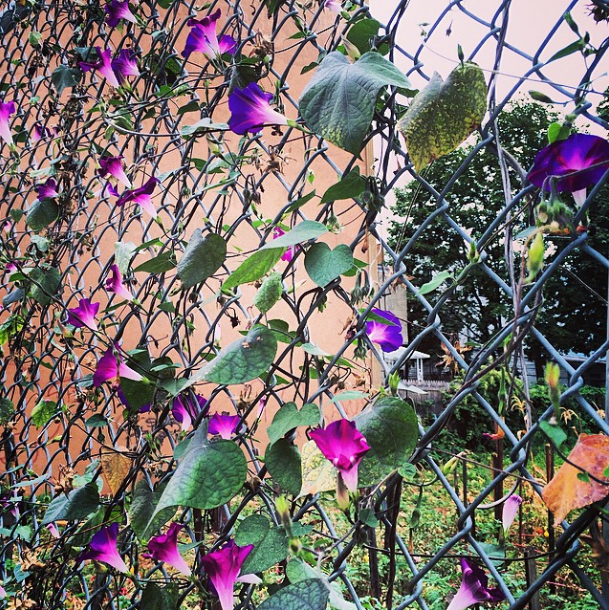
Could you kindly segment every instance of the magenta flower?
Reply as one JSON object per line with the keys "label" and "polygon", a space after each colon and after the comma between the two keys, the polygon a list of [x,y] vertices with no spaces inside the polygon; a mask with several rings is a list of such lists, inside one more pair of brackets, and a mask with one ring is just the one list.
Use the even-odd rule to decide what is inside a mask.
{"label": "magenta flower", "polygon": [[107,291],[116,295],[128,301],[132,301],[134,297],[127,289],[124,285],[122,276],[118,267],[118,265],[114,264],[110,266],[110,277],[106,278],[105,285]]}
{"label": "magenta flower", "polygon": [[186,44],[182,55],[187,59],[192,52],[202,52],[208,59],[212,59],[219,55],[226,53],[233,55],[236,47],[236,42],[231,36],[225,35],[219,40],[216,33],[216,24],[221,15],[220,9],[205,17],[202,20],[190,19],[187,24],[192,28],[187,38]]}
{"label": "magenta flower", "polygon": [[229,120],[229,128],[238,135],[243,135],[247,132],[256,133],[260,132],[265,125],[287,125],[288,119],[270,106],[273,95],[262,91],[258,84],[251,83],[244,89],[235,88],[229,97],[229,109],[231,113]]}
{"label": "magenta flower", "polygon": [[193,419],[196,419],[201,412],[205,412],[208,408],[206,399],[202,396],[195,394],[194,398],[189,394],[183,394],[175,397],[172,403],[172,415],[178,422],[182,424],[182,430],[185,431],[191,427]]}
{"label": "magenta flower", "polygon": [[366,333],[372,342],[378,343],[383,352],[391,352],[396,350],[401,347],[403,342],[401,322],[395,315],[388,311],[379,309],[373,309],[372,311],[375,315],[387,320],[387,323],[371,320],[366,322]]}
{"label": "magenta flower", "polygon": [[177,523],[171,523],[168,532],[152,538],[148,543],[149,556],[158,561],[162,561],[167,563],[186,576],[190,577],[192,573],[190,568],[181,555],[177,546],[177,537],[179,533],[184,526]]}
{"label": "magenta flower", "polygon": [[116,75],[113,70],[112,65],[112,49],[107,49],[102,52],[101,48],[96,46],[95,48],[98,58],[97,62],[79,62],[80,68],[85,72],[92,70],[98,70],[112,87],[119,87],[120,85]]}
{"label": "magenta flower", "polygon": [[347,489],[353,492],[357,491],[358,485],[358,467],[362,458],[370,449],[365,437],[358,431],[354,422],[344,419],[330,423],[325,429],[317,429],[310,432],[310,436],[325,457],[332,462],[339,472]]}
{"label": "magenta flower", "polygon": [[36,188],[37,193],[40,200],[47,198],[51,199],[56,197],[60,194],[57,190],[57,184],[54,179],[50,178],[43,184],[38,185]]}
{"label": "magenta flower", "polygon": [[153,218],[157,218],[157,212],[152,203],[151,196],[156,186],[160,182],[155,177],[151,177],[145,184],[140,187],[133,189],[124,191],[116,202],[116,205],[121,206],[129,202],[133,201],[150,214]]}
{"label": "magenta flower", "polygon": [[[297,251],[298,247],[297,245],[286,248],[287,249],[281,257],[281,260],[288,262],[292,261]],[[286,233],[279,227],[275,227],[273,231],[273,239],[277,239]]]}
{"label": "magenta flower", "polygon": [[236,415],[232,416],[230,415],[226,415],[215,413],[210,419],[208,429],[209,435],[218,435],[223,439],[230,440],[232,436],[237,430],[242,417]]}
{"label": "magenta flower", "polygon": [[99,530],[93,537],[89,546],[89,550],[80,554],[78,558],[79,563],[87,559],[104,562],[113,567],[117,570],[124,573],[130,573],[118,551],[117,546],[118,529],[119,525],[116,522]]}
{"label": "magenta flower", "polygon": [[518,512],[520,506],[523,500],[518,494],[511,494],[506,500],[503,505],[502,518],[502,522],[504,533],[506,535]]}
{"label": "magenta flower", "polygon": [[13,140],[9,122],[11,115],[15,113],[15,106],[14,102],[0,102],[0,136],[9,146],[13,144]]}
{"label": "magenta flower", "polygon": [[338,14],[341,14],[342,10],[342,4],[340,0],[325,0],[324,5],[324,9],[327,9]]}
{"label": "magenta flower", "polygon": [[138,381],[142,380],[142,376],[126,364],[117,346],[114,346],[107,349],[103,356],[99,359],[97,367],[93,377],[93,387],[100,387],[102,383],[109,381],[115,383],[120,377],[130,379],[134,381]]}
{"label": "magenta flower", "polygon": [[6,591],[0,584],[0,599],[4,599],[5,598],[7,594],[6,595]]}
{"label": "magenta flower", "polygon": [[34,124],[32,131],[32,141],[37,142],[41,140],[51,136],[51,131],[45,126],[38,122]]}
{"label": "magenta flower", "polygon": [[214,589],[219,598],[222,610],[233,610],[233,598],[235,582],[239,579],[241,567],[247,557],[253,549],[255,545],[248,545],[244,547],[238,547],[231,539],[222,549],[206,554],[201,560],[204,569],[207,574]]}
{"label": "magenta flower", "polygon": [[11,274],[17,271],[18,271],[18,267],[14,261],[9,261],[5,266],[5,272]]}
{"label": "magenta flower", "polygon": [[572,192],[577,203],[582,204],[586,196],[586,188],[599,181],[609,168],[609,142],[601,137],[585,134],[572,134],[565,140],[554,142],[537,153],[533,167],[528,175],[529,182],[548,191],[552,190],[549,178],[556,178],[555,186],[558,191]]}
{"label": "magenta flower", "polygon": [[471,561],[465,558],[461,558],[460,560],[463,577],[462,583],[458,591],[452,600],[447,610],[463,610],[473,604],[478,603],[487,602],[491,603],[503,601],[505,597],[504,593],[498,588],[488,589],[488,579],[483,570]]}
{"label": "magenta flower", "polygon": [[88,298],[79,299],[79,305],[75,308],[68,309],[68,314],[67,323],[72,325],[76,328],[80,328],[84,326],[96,332],[98,328],[95,318],[100,306],[100,303],[91,303]]}
{"label": "magenta flower", "polygon": [[109,156],[104,156],[99,159],[100,168],[96,171],[98,175],[103,178],[109,174],[117,180],[123,183],[128,189],[132,187],[132,183],[126,175],[124,170],[122,161],[124,157],[122,156],[115,157]]}
{"label": "magenta flower", "polygon": [[46,525],[46,528],[49,532],[52,537],[56,539],[60,538],[60,534],[55,524],[54,523],[50,523]]}
{"label": "magenta flower", "polygon": [[126,81],[128,76],[138,77],[140,74],[135,57],[135,53],[126,49],[122,49],[119,53],[118,57],[111,61],[111,66],[114,73],[122,85]]}
{"label": "magenta flower", "polygon": [[112,0],[105,5],[106,19],[108,26],[113,28],[116,27],[121,19],[136,24],[136,18],[130,10],[128,0],[121,1],[119,0]]}

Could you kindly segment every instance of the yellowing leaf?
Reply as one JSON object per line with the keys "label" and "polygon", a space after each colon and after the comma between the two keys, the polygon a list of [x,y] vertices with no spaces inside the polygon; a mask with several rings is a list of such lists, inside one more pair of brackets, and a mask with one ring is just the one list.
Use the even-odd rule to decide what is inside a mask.
{"label": "yellowing leaf", "polygon": [[117,493],[121,487],[131,468],[131,460],[122,453],[117,451],[106,450],[100,454],[100,460],[102,472],[105,481],[113,495]]}
{"label": "yellowing leaf", "polygon": [[314,441],[310,440],[304,444],[301,451],[302,459],[302,478],[303,482],[299,497],[315,493],[334,490],[336,487],[337,472],[331,463],[326,459],[318,448]]}
{"label": "yellowing leaf", "polygon": [[568,457],[569,463],[565,462],[545,488],[542,494],[543,499],[548,509],[552,512],[557,523],[562,522],[571,511],[580,508],[587,506],[606,497],[609,493],[609,486],[596,481],[590,477],[585,481],[578,477],[582,471],[602,481],[609,483],[609,478],[603,473],[609,464],[609,436],[603,435],[588,435],[582,434]]}

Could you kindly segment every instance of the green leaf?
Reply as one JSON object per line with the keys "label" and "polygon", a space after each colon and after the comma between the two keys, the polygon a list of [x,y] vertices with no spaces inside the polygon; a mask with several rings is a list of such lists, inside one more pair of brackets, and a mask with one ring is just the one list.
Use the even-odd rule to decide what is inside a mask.
{"label": "green leaf", "polygon": [[310,193],[291,202],[284,212],[282,217],[285,217],[290,214],[291,214],[299,209],[316,196],[316,192],[315,190]]}
{"label": "green leaf", "polygon": [[259,249],[265,250],[290,247],[294,245],[301,244],[309,240],[316,239],[329,231],[325,224],[315,221],[305,220],[292,228],[291,230],[277,238],[269,241]]}
{"label": "green leaf", "polygon": [[37,284],[32,285],[29,291],[29,295],[40,304],[44,306],[49,305],[57,294],[61,286],[61,277],[58,269],[50,267],[43,268],[34,268],[30,273],[28,277]]}
{"label": "green leaf", "polygon": [[271,444],[275,443],[293,429],[300,426],[313,426],[319,424],[321,417],[320,409],[316,404],[310,403],[303,405],[302,409],[298,410],[297,406],[293,401],[285,404],[278,410],[273,419],[272,423],[268,426],[267,433]]}
{"label": "green leaf", "polygon": [[273,248],[269,249],[260,249],[246,259],[229,277],[223,284],[223,290],[229,290],[242,284],[252,282],[258,280],[266,275],[279,260],[284,252],[284,248]]}
{"label": "green leaf", "polygon": [[109,424],[107,420],[102,414],[97,413],[88,418],[85,422],[85,426],[91,428],[100,428],[105,427]]}
{"label": "green leaf", "polygon": [[184,139],[194,135],[204,134],[210,132],[227,131],[229,128],[228,124],[224,123],[216,123],[207,117],[192,125],[185,125],[180,130],[180,134]]}
{"label": "green leaf", "polygon": [[432,161],[449,153],[457,147],[480,125],[486,111],[486,103],[487,87],[483,72],[478,65],[472,62],[465,62],[454,69],[445,81],[435,72],[426,87],[416,95],[404,116],[398,124],[405,138],[409,154],[415,168],[419,172]]}
{"label": "green leaf", "polygon": [[137,484],[134,490],[132,499],[128,510],[131,526],[137,537],[142,543],[146,543],[155,532],[162,527],[162,525],[171,519],[176,511],[175,507],[169,507],[160,511],[155,516],[155,510],[160,498],[162,494],[162,489],[153,492],[146,480],[141,480]]}
{"label": "green leaf", "polygon": [[5,425],[11,418],[15,414],[14,403],[10,399],[6,397],[2,397],[0,400],[0,425]]}
{"label": "green leaf", "polygon": [[129,410],[133,413],[139,412],[141,408],[149,404],[153,401],[155,392],[155,385],[144,381],[137,381],[124,378],[121,378],[120,383],[120,388],[125,398]]}
{"label": "green leaf", "polygon": [[554,54],[546,63],[547,64],[556,60],[567,56],[580,51],[585,48],[585,42],[583,38],[580,39],[568,45]]}
{"label": "green leaf", "polygon": [[[349,30],[346,37],[348,41],[355,45],[361,54],[371,51],[371,40],[377,36],[381,25],[377,20],[369,18],[367,19],[362,19],[353,25]],[[385,43],[377,50],[384,56],[389,50],[389,45]]]}
{"label": "green leaf", "polygon": [[282,273],[273,272],[264,280],[260,288],[254,298],[253,304],[261,313],[265,314],[280,300],[283,293]]}
{"label": "green leaf", "polygon": [[71,68],[61,63],[53,72],[51,76],[51,81],[60,96],[65,88],[77,86],[83,74],[79,68]]}
{"label": "green leaf", "polygon": [[[479,542],[479,544],[482,549],[489,557],[496,568],[500,568],[505,562],[505,550],[504,546],[499,544]],[[476,552],[472,547],[472,555]]]}
{"label": "green leaf", "polygon": [[531,98],[538,102],[550,104],[554,104],[555,103],[550,97],[543,93],[538,91],[533,90],[529,90],[529,94]]}
{"label": "green leaf", "polygon": [[569,125],[563,124],[559,122],[554,122],[549,125],[548,130],[548,143],[552,143],[556,141],[561,141],[567,139],[571,133],[571,128]]}
{"label": "green leaf", "polygon": [[307,579],[289,585],[281,589],[258,606],[258,610],[325,610],[330,592],[320,579]]}
{"label": "green leaf", "polygon": [[377,52],[368,52],[363,55],[353,64],[340,52],[332,52],[325,56],[314,76],[304,89],[299,102],[300,113],[308,127],[332,143],[354,154],[359,153],[372,120],[379,91],[386,86],[391,85],[408,90],[411,84],[402,73],[390,62]]}
{"label": "green leaf", "polygon": [[176,262],[174,252],[164,252],[134,268],[134,272],[145,272],[155,274],[169,271],[176,267]]}
{"label": "green leaf", "polygon": [[139,607],[148,610],[176,610],[178,606],[179,594],[180,594],[178,586],[174,583],[171,583],[165,587],[161,587],[152,581],[148,581],[145,588],[140,602]]}
{"label": "green leaf", "polygon": [[31,229],[36,232],[40,232],[47,227],[57,219],[59,215],[59,208],[54,199],[44,198],[42,200],[38,200],[33,204],[26,217],[26,222]]}
{"label": "green leaf", "polygon": [[450,271],[442,271],[435,276],[431,281],[424,284],[414,296],[419,296],[427,294],[435,290],[448,279],[454,279]]}
{"label": "green leaf", "polygon": [[127,275],[130,265],[130,263],[137,249],[134,243],[130,242],[119,242],[121,241],[115,243],[114,247],[115,251],[115,261],[122,275]]}
{"label": "green leaf", "polygon": [[332,201],[349,199],[357,197],[363,193],[366,188],[367,183],[366,178],[360,175],[358,167],[342,177],[340,181],[327,189],[321,199],[322,204]]}
{"label": "green leaf", "polygon": [[233,498],[239,491],[245,482],[247,474],[247,465],[243,452],[239,446],[228,440],[208,442],[206,426],[200,426],[195,432],[183,457],[164,490],[153,514],[153,519],[164,509],[174,506],[180,506],[205,510],[215,508],[224,504]]}
{"label": "green leaf", "polygon": [[248,517],[241,522],[235,533],[235,541],[237,545],[242,547],[253,543],[254,548],[247,557],[241,569],[241,574],[249,574],[263,572],[286,558],[288,554],[288,539],[284,529],[279,527],[272,527],[270,521],[262,515],[255,514]]}
{"label": "green leaf", "polygon": [[541,429],[552,442],[558,449],[567,439],[567,435],[559,425],[553,424],[545,420],[539,421],[539,426]]}
{"label": "green leaf", "polygon": [[313,245],[307,252],[305,258],[305,267],[312,280],[320,287],[324,287],[342,274],[347,272],[353,267],[354,263],[353,255],[350,248],[344,244],[340,244],[333,250],[325,243],[321,242]]}
{"label": "green leaf", "polygon": [[226,241],[219,235],[212,233],[208,233],[204,236],[202,230],[196,228],[177,267],[178,274],[184,288],[189,288],[208,279],[219,269],[226,259],[227,247]]}
{"label": "green leaf", "polygon": [[99,505],[99,493],[96,485],[93,483],[71,490],[67,495],[61,494],[54,498],[48,506],[42,521],[43,525],[59,520],[78,520],[86,517],[97,509]]}
{"label": "green leaf", "polygon": [[414,409],[407,403],[397,398],[384,396],[378,399],[374,405],[361,413],[355,418],[356,426],[366,439],[371,449],[363,458],[359,468],[359,480],[362,485],[372,485],[378,483],[387,475],[404,465],[412,455],[418,440],[418,420]]}
{"label": "green leaf", "polygon": [[268,446],[265,456],[265,462],[274,483],[282,489],[295,496],[299,495],[302,485],[302,468],[300,451],[291,441],[282,438]]}
{"label": "green leaf", "polygon": [[199,370],[191,377],[183,389],[201,381],[206,381],[226,385],[244,383],[261,376],[269,367],[273,363],[277,349],[277,341],[272,331],[260,324],[251,329],[245,336],[237,340],[221,350],[217,357]]}
{"label": "green leaf", "polygon": [[47,400],[40,400],[34,407],[31,414],[31,420],[38,429],[43,427],[52,419],[61,412],[61,409],[57,407],[57,403],[55,401]]}

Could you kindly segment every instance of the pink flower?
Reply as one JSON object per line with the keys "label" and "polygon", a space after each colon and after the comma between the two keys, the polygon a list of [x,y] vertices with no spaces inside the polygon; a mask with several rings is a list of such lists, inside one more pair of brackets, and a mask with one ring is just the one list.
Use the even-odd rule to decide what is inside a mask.
{"label": "pink flower", "polygon": [[156,186],[160,182],[155,177],[151,177],[147,182],[140,187],[130,190],[125,190],[116,202],[117,207],[129,202],[133,201],[150,214],[153,218],[157,218],[157,212],[152,203],[151,196]]}
{"label": "pink flower", "polygon": [[238,135],[243,135],[248,132],[259,133],[265,125],[287,125],[288,119],[270,106],[273,97],[272,93],[264,93],[257,83],[250,83],[246,88],[242,89],[235,88],[229,97],[229,108],[231,115],[229,119],[229,128]]}
{"label": "pink flower", "polygon": [[232,416],[230,415],[226,415],[215,413],[210,419],[208,429],[209,435],[219,435],[222,439],[229,440],[236,431],[242,418],[237,415]]}
{"label": "pink flower", "polygon": [[112,68],[112,49],[107,49],[102,52],[101,48],[96,46],[95,48],[98,58],[97,62],[79,62],[80,68],[85,72],[92,70],[98,70],[111,86],[116,87],[121,86]]}
{"label": "pink flower", "polygon": [[128,0],[121,1],[119,0],[112,0],[105,5],[106,19],[108,26],[113,28],[116,27],[121,19],[136,24],[136,18],[130,10]]}
{"label": "pink flower", "polygon": [[177,395],[172,402],[172,415],[178,422],[182,424],[182,430],[186,431],[192,426],[192,420],[197,418],[201,411],[205,412],[208,408],[207,401],[203,396],[195,395],[194,398],[189,394]]}
{"label": "pink flower", "polygon": [[[281,256],[281,260],[288,262],[292,261],[297,251],[298,247],[296,244],[295,246],[291,246],[287,248],[283,255]],[[273,231],[273,239],[277,239],[286,233],[279,227],[275,227]]]}
{"label": "pink flower", "polygon": [[358,490],[358,467],[363,457],[370,449],[364,436],[358,431],[354,422],[344,419],[330,423],[325,429],[317,429],[310,432],[310,436],[325,457],[332,462],[339,472],[347,489],[353,492]]}
{"label": "pink flower", "polygon": [[325,0],[324,5],[324,9],[325,9],[329,10],[338,14],[341,14],[342,10],[342,4],[340,0]]}
{"label": "pink flower", "polygon": [[219,9],[201,20],[190,19],[187,24],[192,28],[187,38],[186,45],[182,55],[187,58],[192,52],[202,52],[209,60],[225,53],[234,54],[236,43],[232,37],[227,35],[218,40],[216,32],[216,24],[221,15],[220,9]]}
{"label": "pink flower", "polygon": [[99,530],[93,537],[89,546],[89,551],[81,553],[78,558],[79,562],[89,559],[106,563],[122,573],[129,573],[128,569],[117,549],[118,523],[112,523],[109,527],[105,527]]}
{"label": "pink flower", "polygon": [[93,377],[93,387],[100,387],[102,383],[110,381],[114,383],[121,378],[130,379],[134,381],[138,381],[142,380],[142,376],[126,364],[117,346],[114,346],[107,349],[103,356],[99,359],[97,367]]}
{"label": "pink flower", "polygon": [[14,102],[0,102],[0,136],[9,146],[13,144],[13,140],[10,125],[10,116],[15,113],[15,106]]}
{"label": "pink flower", "polygon": [[123,183],[128,189],[133,185],[125,173],[122,162],[123,156],[114,157],[110,156],[104,156],[99,159],[100,168],[96,171],[98,175],[103,178],[109,174],[117,180]]}
{"label": "pink flower", "polygon": [[506,597],[499,588],[488,589],[488,579],[481,568],[480,568],[473,562],[462,557],[460,560],[463,577],[462,583],[458,591],[452,600],[447,610],[462,610],[476,603],[493,603],[503,601]]}
{"label": "pink flower", "polygon": [[128,301],[132,301],[134,297],[127,289],[124,285],[122,276],[118,267],[118,265],[114,264],[110,266],[110,277],[106,278],[105,285],[107,291],[116,295]]}
{"label": "pink flower", "polygon": [[190,568],[179,552],[177,545],[177,537],[179,533],[184,526],[177,523],[172,523],[169,528],[168,532],[152,538],[148,543],[149,554],[153,559],[167,563],[186,576],[190,577],[192,573]]}
{"label": "pink flower", "polygon": [[100,303],[91,303],[88,298],[79,299],[79,305],[75,308],[68,309],[68,314],[67,323],[72,325],[76,328],[80,328],[84,326],[94,331],[98,331],[98,327],[95,318],[100,306]]}
{"label": "pink flower", "polygon": [[516,494],[511,494],[506,500],[503,505],[502,518],[502,522],[504,534],[506,534],[513,522],[523,501],[521,497]]}
{"label": "pink flower", "polygon": [[58,530],[55,524],[54,523],[50,523],[45,526],[51,535],[53,537],[57,539],[61,537]]}

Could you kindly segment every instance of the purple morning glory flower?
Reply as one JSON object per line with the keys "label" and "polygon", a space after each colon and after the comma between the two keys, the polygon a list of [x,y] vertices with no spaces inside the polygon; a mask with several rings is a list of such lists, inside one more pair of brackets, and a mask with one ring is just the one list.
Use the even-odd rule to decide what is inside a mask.
{"label": "purple morning glory flower", "polygon": [[108,26],[113,28],[116,27],[121,19],[136,24],[136,18],[130,10],[128,0],[121,1],[119,0],[112,0],[105,5],[106,19]]}
{"label": "purple morning glory flower", "polygon": [[184,526],[177,523],[171,523],[168,532],[152,538],[148,543],[149,556],[158,561],[162,561],[167,563],[186,576],[190,577],[192,573],[190,568],[179,552],[177,545],[177,537],[179,533]]}
{"label": "purple morning glory flower", "polygon": [[4,599],[5,598],[7,594],[6,595],[6,591],[0,584],[0,599]]}
{"label": "purple morning glory flower", "polygon": [[208,408],[206,399],[202,396],[195,394],[194,398],[189,394],[183,394],[175,397],[172,403],[172,415],[178,422],[182,424],[182,430],[186,431],[192,426],[192,420],[197,418],[201,411],[205,412]]}
{"label": "purple morning glory flower", "polygon": [[103,178],[109,174],[117,180],[123,183],[128,189],[132,187],[132,183],[126,175],[124,170],[122,161],[124,157],[122,156],[115,157],[109,156],[104,156],[99,159],[100,168],[96,171],[98,175]]}
{"label": "purple morning glory flower", "polygon": [[257,83],[251,83],[244,89],[235,88],[229,97],[229,109],[231,113],[229,120],[229,128],[238,135],[243,135],[247,132],[256,133],[260,132],[265,125],[287,125],[288,119],[269,105],[273,97],[272,93],[264,93]]}
{"label": "purple morning glory flower", "polygon": [[[288,262],[292,261],[299,246],[295,245],[287,248],[286,252],[281,256],[281,260]],[[286,233],[279,227],[275,227],[273,231],[273,239],[277,239]]]}
{"label": "purple morning glory flower", "polygon": [[17,271],[18,270],[17,266],[14,261],[9,261],[5,266],[5,272],[11,274]]}
{"label": "purple morning glory flower", "polygon": [[98,58],[97,62],[79,62],[80,68],[85,72],[92,70],[98,70],[111,86],[115,87],[119,87],[120,85],[116,75],[113,70],[112,65],[112,49],[107,49],[102,52],[101,48],[96,46],[95,48]]}
{"label": "purple morning glory flower", "polygon": [[13,144],[13,140],[9,122],[11,115],[15,113],[15,106],[14,102],[0,102],[0,136],[9,146]]}
{"label": "purple morning glory flower", "polygon": [[79,305],[75,308],[68,309],[68,314],[67,323],[72,325],[77,328],[85,327],[97,332],[98,328],[95,318],[100,306],[100,303],[91,303],[88,298],[79,299]]}
{"label": "purple morning glory flower", "polygon": [[51,136],[51,131],[45,126],[38,122],[34,124],[32,131],[32,135],[31,137],[33,142],[37,142],[41,140]]}
{"label": "purple morning glory flower", "polygon": [[549,178],[556,177],[556,190],[573,193],[576,202],[580,204],[585,200],[587,187],[598,182],[609,168],[609,142],[603,138],[597,136],[585,134],[572,134],[565,140],[554,142],[537,153],[533,166],[528,175],[529,181],[534,185],[549,191],[551,188]]}
{"label": "purple morning glory flower", "polygon": [[50,199],[58,196],[60,194],[57,190],[57,184],[54,179],[50,178],[43,184],[38,185],[36,188],[38,195],[38,199],[42,200],[43,199],[48,198]]}
{"label": "purple morning glory flower", "polygon": [[80,554],[78,558],[79,563],[87,559],[104,562],[113,567],[119,571],[127,574],[129,571],[118,551],[117,547],[118,527],[120,526],[116,522],[99,530],[93,537],[89,546],[89,550]]}
{"label": "purple morning glory flower", "polygon": [[157,212],[152,203],[151,196],[156,186],[160,182],[155,177],[151,177],[146,183],[139,187],[134,189],[124,191],[116,202],[116,205],[120,206],[132,201],[138,204],[142,208],[150,214],[153,218],[157,218]]}
{"label": "purple morning glory flower", "polygon": [[97,367],[93,377],[93,387],[100,387],[102,383],[109,381],[114,382],[120,377],[137,381],[142,380],[142,376],[128,366],[124,361],[120,352],[116,346],[107,349],[103,356],[99,359]]}
{"label": "purple morning glory flower", "polygon": [[220,9],[200,20],[190,19],[187,24],[192,28],[187,38],[185,48],[182,55],[187,58],[192,52],[200,52],[210,59],[222,54],[227,53],[233,55],[236,47],[236,42],[231,36],[225,35],[219,40],[216,33],[216,24],[221,15]]}
{"label": "purple morning glory flower", "polygon": [[341,14],[342,10],[342,4],[340,0],[325,0],[324,5],[324,9],[327,9],[338,14]]}
{"label": "purple morning glory flower", "polygon": [[46,525],[46,529],[48,530],[52,537],[57,539],[60,538],[60,534],[58,530],[56,525],[54,523],[50,523]]}
{"label": "purple morning glory flower", "polygon": [[506,500],[503,505],[502,518],[502,522],[504,533],[507,533],[514,520],[523,501],[521,497],[516,494],[511,494]]}
{"label": "purple morning glory flower", "polygon": [[229,440],[236,431],[242,418],[237,415],[232,416],[230,415],[226,415],[215,413],[210,419],[208,429],[209,435],[219,435],[222,439]]}
{"label": "purple morning glory flower", "polygon": [[358,467],[362,458],[370,449],[365,437],[358,431],[354,422],[344,419],[330,423],[325,429],[317,429],[310,432],[310,436],[325,457],[332,462],[339,472],[347,489],[353,492],[357,491],[358,485]]}
{"label": "purple morning glory flower", "polygon": [[111,65],[113,72],[121,83],[121,84],[125,82],[128,76],[139,76],[140,74],[135,57],[135,53],[126,49],[122,49],[119,53],[118,57],[112,60]]}
{"label": "purple morning glory flower", "polygon": [[204,569],[208,576],[219,598],[222,610],[232,610],[234,606],[233,601],[234,586],[239,577],[241,568],[245,560],[253,549],[255,545],[249,545],[242,547],[237,546],[234,541],[230,540],[222,549],[206,554],[201,560]]}
{"label": "purple morning glory flower", "polygon": [[488,602],[490,603],[503,601],[506,597],[499,588],[488,589],[488,579],[482,569],[473,562],[465,558],[461,558],[460,560],[463,577],[462,583],[458,591],[452,600],[447,610],[462,610],[476,603]]}
{"label": "purple morning glory flower", "polygon": [[118,265],[114,264],[110,266],[110,277],[106,278],[105,285],[107,291],[116,295],[128,301],[132,301],[134,297],[127,289],[124,285],[122,276],[118,267]]}
{"label": "purple morning glory flower", "polygon": [[388,311],[374,308],[371,312],[376,315],[387,320],[387,324],[374,320],[366,321],[366,333],[372,342],[378,343],[383,352],[391,352],[396,350],[402,346],[403,341],[401,324],[399,319],[395,315]]}

